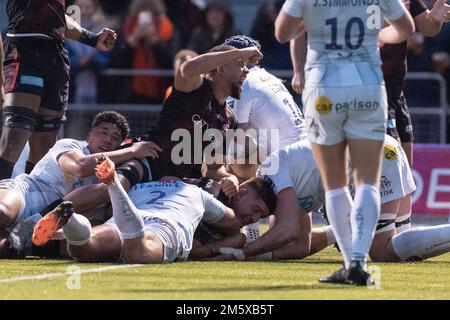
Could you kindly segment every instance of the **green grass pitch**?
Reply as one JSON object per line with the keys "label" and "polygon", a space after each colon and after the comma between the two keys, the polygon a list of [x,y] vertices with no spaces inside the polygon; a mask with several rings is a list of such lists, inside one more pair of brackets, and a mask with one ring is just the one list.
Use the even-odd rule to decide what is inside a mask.
{"label": "green grass pitch", "polygon": [[[450,299],[450,254],[445,255],[422,262],[408,263],[386,263],[370,264],[380,268],[380,288],[369,289],[365,287],[340,286],[318,283],[318,276],[330,273],[340,268],[341,255],[332,247],[302,261],[258,262],[187,262],[164,265],[151,265],[84,273],[79,277],[67,274],[68,267],[78,267],[82,270],[104,268],[112,264],[79,264],[72,261],[35,259],[17,260],[0,260],[0,299],[162,299],[166,300],[179,299],[187,300],[208,299],[224,300],[229,299],[247,300],[270,299],[280,300],[287,299]],[[21,280],[25,277],[44,275],[53,274],[50,278]]]}

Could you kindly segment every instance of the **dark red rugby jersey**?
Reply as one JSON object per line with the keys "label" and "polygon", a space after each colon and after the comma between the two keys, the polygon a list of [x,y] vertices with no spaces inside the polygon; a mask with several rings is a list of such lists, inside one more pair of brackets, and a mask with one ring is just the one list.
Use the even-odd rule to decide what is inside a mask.
{"label": "dark red rugby jersey", "polygon": [[63,41],[65,36],[66,23],[65,16],[65,0],[8,0],[6,9],[9,19],[8,33],[15,34],[31,33],[36,34],[43,34],[59,41]]}
{"label": "dark red rugby jersey", "polygon": [[[385,44],[381,50],[382,68],[384,76],[385,81],[389,84],[399,85],[403,85],[407,70],[407,63],[406,59],[407,55],[407,45],[406,41],[399,44]],[[426,5],[420,0],[402,0],[406,7],[410,12],[413,18],[418,15],[427,10]]]}
{"label": "dark red rugby jersey", "polygon": [[[224,140],[227,129],[237,129],[237,122],[235,114],[225,105],[220,105],[214,96],[211,85],[211,81],[204,79],[202,85],[196,90],[189,93],[185,93],[178,91],[174,88],[169,96],[164,103],[156,124],[149,132],[149,138],[161,146],[164,151],[159,154],[159,158],[153,162],[155,168],[151,168],[157,171],[156,176],[163,175],[170,175],[180,177],[197,177],[201,176],[201,164],[195,164],[194,149],[194,138],[201,139],[201,150],[211,143],[202,139],[206,129],[217,129],[221,132]],[[172,148],[181,142],[171,140],[172,133],[177,129],[185,129],[191,133],[191,151],[190,160],[188,164],[175,165],[171,159]],[[194,123],[201,124],[201,135],[194,137]],[[222,143],[225,141],[218,141]]]}

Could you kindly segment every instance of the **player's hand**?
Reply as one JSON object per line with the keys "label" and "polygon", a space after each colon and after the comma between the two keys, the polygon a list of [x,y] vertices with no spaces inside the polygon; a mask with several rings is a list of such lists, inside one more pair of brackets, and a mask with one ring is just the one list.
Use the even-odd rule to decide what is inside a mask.
{"label": "player's hand", "polygon": [[255,65],[263,58],[263,54],[256,48],[258,47],[249,47],[247,48],[239,49],[241,54],[241,58],[247,63]]}
{"label": "player's hand", "polygon": [[450,19],[450,5],[446,5],[446,0],[437,0],[434,4],[432,9],[430,10],[430,14],[433,19],[437,21],[445,23],[449,21]]}
{"label": "player's hand", "polygon": [[291,85],[294,91],[298,94],[302,94],[303,90],[304,90],[305,80],[305,76],[304,71],[294,71],[293,76],[291,81]]}
{"label": "player's hand", "polygon": [[238,192],[239,186],[239,182],[237,177],[233,175],[230,175],[230,176],[222,178],[219,183],[221,187],[222,192],[228,197],[231,197]]}
{"label": "player's hand", "polygon": [[107,28],[103,28],[98,34],[99,37],[97,43],[96,48],[102,51],[108,51],[112,50],[117,39],[117,35],[115,31]]}
{"label": "player's hand", "polygon": [[159,154],[158,153],[163,151],[159,145],[151,141],[142,141],[140,142],[134,143],[131,147],[133,151],[134,155],[134,158],[140,158],[151,157],[152,159],[159,158]]}

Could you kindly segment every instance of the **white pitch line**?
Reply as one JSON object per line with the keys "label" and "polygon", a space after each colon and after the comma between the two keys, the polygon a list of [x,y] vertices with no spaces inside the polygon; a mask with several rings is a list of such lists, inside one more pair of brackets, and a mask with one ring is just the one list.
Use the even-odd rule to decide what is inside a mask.
{"label": "white pitch line", "polygon": [[140,264],[125,264],[127,265],[110,266],[98,268],[90,269],[81,269],[75,272],[74,271],[65,273],[60,273],[44,274],[31,276],[17,277],[6,279],[0,279],[0,284],[5,283],[15,282],[19,281],[38,280],[53,278],[57,277],[72,276],[77,274],[94,273],[118,269],[122,269],[142,266],[144,265]]}

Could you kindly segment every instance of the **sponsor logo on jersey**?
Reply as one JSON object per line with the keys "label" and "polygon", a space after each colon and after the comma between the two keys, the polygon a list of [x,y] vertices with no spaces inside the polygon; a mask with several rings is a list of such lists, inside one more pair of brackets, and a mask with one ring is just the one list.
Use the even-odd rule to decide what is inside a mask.
{"label": "sponsor logo on jersey", "polygon": [[314,104],[317,111],[320,115],[325,115],[329,114],[332,110],[333,105],[327,96],[319,96],[315,101],[315,103]]}
{"label": "sponsor logo on jersey", "polygon": [[392,161],[397,159],[398,155],[398,153],[395,147],[395,146],[388,144],[387,143],[384,147],[384,157],[388,160]]}
{"label": "sponsor logo on jersey", "polygon": [[379,106],[379,102],[377,101],[358,101],[357,99],[353,99],[355,100],[344,102],[339,102],[335,104],[335,108],[337,113],[349,110],[356,111],[372,111],[377,110]]}
{"label": "sponsor logo on jersey", "polygon": [[385,176],[381,176],[380,185],[380,195],[381,197],[386,196],[390,194],[393,194],[392,183],[390,179],[389,179]]}

